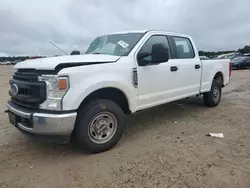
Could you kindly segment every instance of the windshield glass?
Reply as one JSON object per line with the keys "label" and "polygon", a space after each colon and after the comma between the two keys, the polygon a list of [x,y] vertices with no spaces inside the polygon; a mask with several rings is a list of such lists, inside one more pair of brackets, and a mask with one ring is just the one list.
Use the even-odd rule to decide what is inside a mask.
{"label": "windshield glass", "polygon": [[106,35],[98,37],[91,43],[85,54],[104,54],[120,56],[127,56],[136,44],[141,38],[144,34],[145,33],[125,33],[123,34],[118,34]]}

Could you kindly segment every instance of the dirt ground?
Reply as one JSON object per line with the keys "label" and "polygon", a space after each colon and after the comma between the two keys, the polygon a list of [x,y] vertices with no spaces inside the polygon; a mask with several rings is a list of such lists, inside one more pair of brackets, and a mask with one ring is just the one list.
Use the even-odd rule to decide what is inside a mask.
{"label": "dirt ground", "polygon": [[[224,93],[220,105],[215,108],[205,108],[201,99],[194,98],[160,106],[128,117],[128,123],[126,132],[116,147],[109,151],[100,154],[92,155],[77,151],[68,145],[56,145],[36,142],[23,135],[8,123],[7,115],[2,112],[6,109],[5,104],[8,98],[8,80],[11,75],[11,66],[0,66],[0,187],[27,188],[41,188],[98,187],[102,188],[119,187],[158,187],[171,188],[175,187],[186,188],[196,187],[233,188],[250,188],[250,70],[234,71],[232,77],[230,85],[223,90]],[[225,138],[216,138],[205,136],[210,132],[220,132],[224,133]]]}

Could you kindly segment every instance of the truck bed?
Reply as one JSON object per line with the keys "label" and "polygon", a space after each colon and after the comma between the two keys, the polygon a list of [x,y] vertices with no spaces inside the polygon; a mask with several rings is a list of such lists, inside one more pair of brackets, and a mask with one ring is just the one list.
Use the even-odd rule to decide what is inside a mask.
{"label": "truck bed", "polygon": [[223,76],[223,86],[227,85],[229,82],[229,73],[230,75],[229,69],[229,65],[230,59],[207,59],[205,60],[201,60],[202,66],[201,86],[201,93],[209,91],[211,86],[214,75],[218,72],[220,72]]}

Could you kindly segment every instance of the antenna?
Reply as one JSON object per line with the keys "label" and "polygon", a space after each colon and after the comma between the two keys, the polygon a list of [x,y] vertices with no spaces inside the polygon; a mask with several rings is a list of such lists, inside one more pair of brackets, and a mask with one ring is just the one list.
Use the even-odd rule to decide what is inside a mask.
{"label": "antenna", "polygon": [[68,54],[56,45],[51,41],[49,39],[49,43],[50,43],[55,47],[57,48],[66,55],[68,55]]}

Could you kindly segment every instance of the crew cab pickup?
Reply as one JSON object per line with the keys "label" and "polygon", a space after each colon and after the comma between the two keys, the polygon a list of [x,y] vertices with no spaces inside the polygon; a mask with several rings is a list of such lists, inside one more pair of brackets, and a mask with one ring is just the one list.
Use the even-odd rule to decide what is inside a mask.
{"label": "crew cab pickup", "polygon": [[82,149],[95,153],[102,152],[114,147],[121,137],[125,128],[125,115],[134,113],[151,107],[197,95],[203,95],[205,106],[214,107],[219,104],[222,93],[221,89],[229,83],[231,72],[231,64],[229,59],[215,60],[200,60],[196,47],[192,38],[187,35],[162,31],[151,31],[140,31],[122,32],[105,35],[96,38],[90,45],[86,52],[82,55],[51,57],[32,60],[21,62],[14,66],[15,71],[10,81],[9,100],[7,104],[10,123],[22,132],[31,136],[59,143],[72,142]]}

